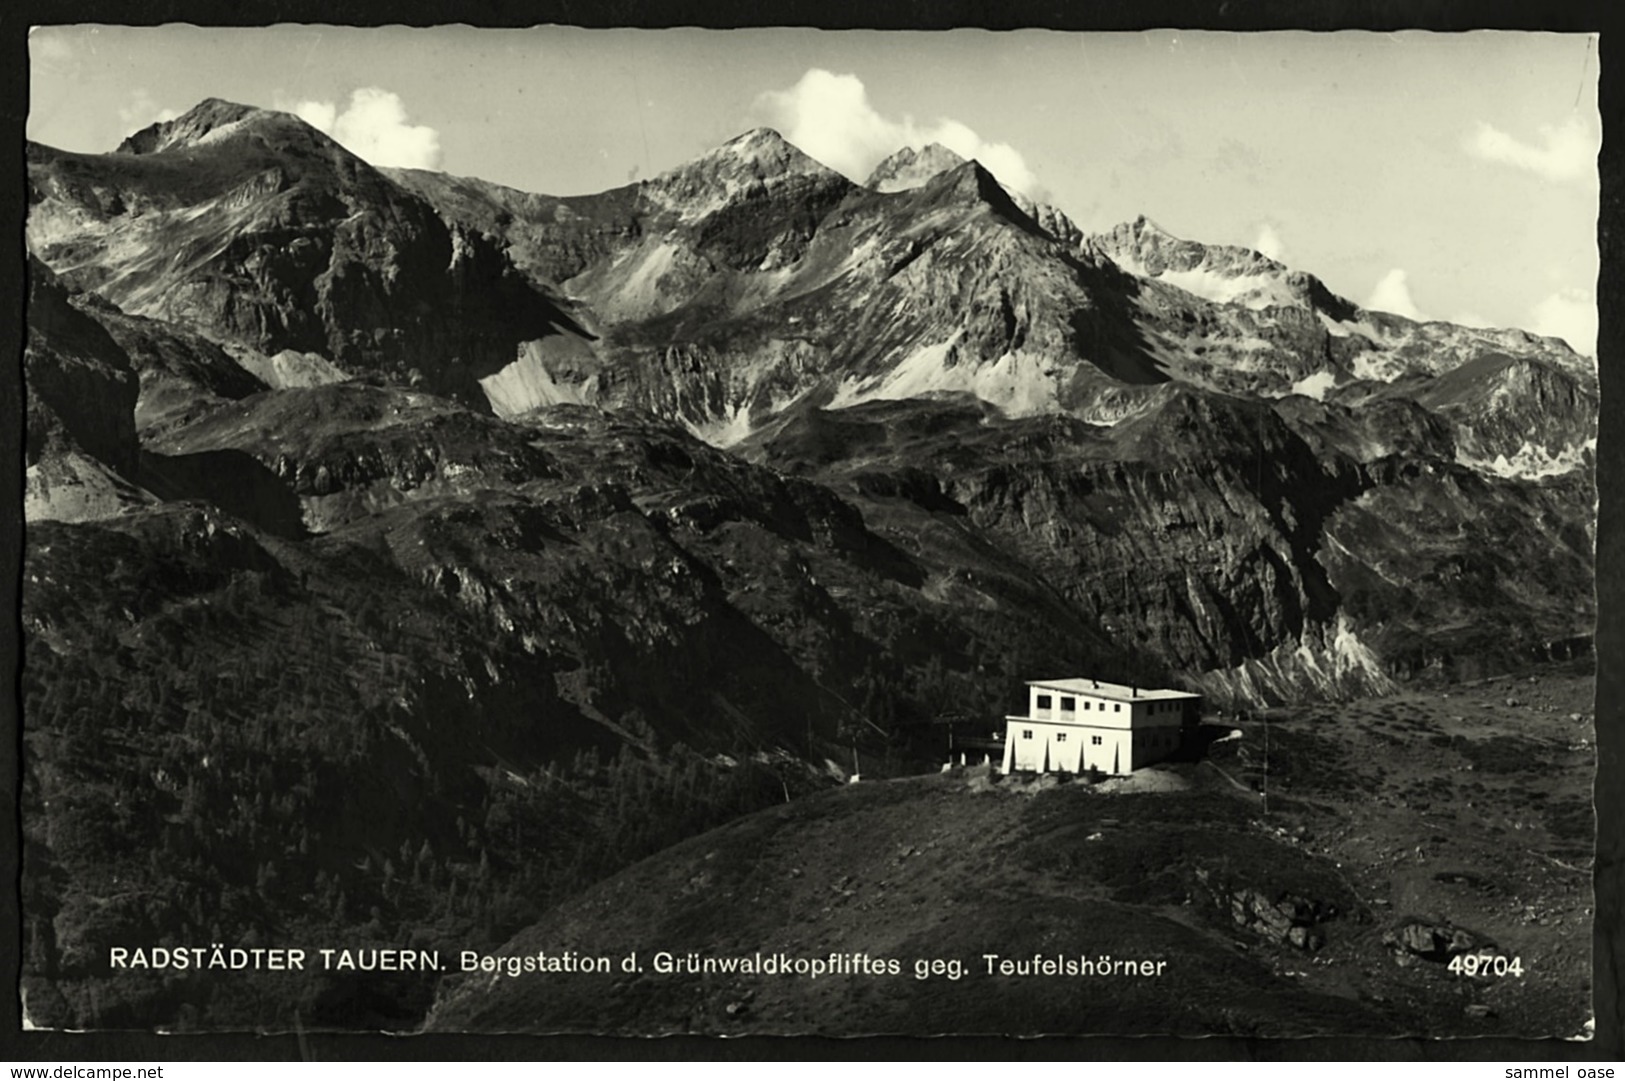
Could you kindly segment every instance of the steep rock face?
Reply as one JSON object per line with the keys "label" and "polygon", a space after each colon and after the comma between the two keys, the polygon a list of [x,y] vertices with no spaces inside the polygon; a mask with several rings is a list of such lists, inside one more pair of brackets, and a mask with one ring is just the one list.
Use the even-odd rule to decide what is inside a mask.
{"label": "steep rock face", "polygon": [[270,530],[292,510],[303,529],[320,534],[406,501],[464,497],[483,490],[514,486],[553,474],[546,454],[534,448],[524,432],[429,395],[400,389],[341,384],[258,396],[216,409],[188,426],[148,439],[148,468],[156,472],[184,470],[186,462],[209,462],[233,479],[221,481],[242,489],[257,485],[268,493],[258,512],[246,504],[233,509]]}
{"label": "steep rock face", "polygon": [[45,442],[64,435],[115,471],[132,472],[137,452],[134,414],[139,384],[126,353],[97,321],[75,308],[68,291],[48,268],[30,259],[28,306],[29,337],[24,356],[25,383],[29,400],[30,430],[27,460],[32,465],[43,453]]}
{"label": "steep rock face", "polygon": [[199,333],[170,322],[127,314],[93,293],[81,295],[81,308],[92,315],[127,355],[138,376],[140,388],[134,414],[136,428],[144,439],[154,431],[185,422],[221,402],[238,400],[268,389],[268,383],[245,368],[238,359]]}
{"label": "steep rock face", "polygon": [[[993,532],[1018,544],[1042,543],[1042,565],[1085,609],[1098,612],[1104,626],[1186,673],[1230,669],[1287,642],[1298,643],[1335,617],[1338,598],[1316,556],[1318,520],[1335,501],[1360,488],[1360,473],[1339,456],[1319,457],[1267,408],[1201,392],[1176,388],[1147,410],[1111,430],[1080,467],[1031,469],[1023,453],[999,469],[956,480],[946,489]],[[1320,693],[1352,693],[1364,688],[1362,672],[1350,679],[1321,681]]]}
{"label": "steep rock face", "polygon": [[[725,392],[711,398],[711,416],[680,414],[700,431],[708,425],[743,435],[797,400],[826,400],[838,406],[945,391],[970,390],[1018,416],[1086,402],[1117,381],[1146,382],[1164,378],[1146,356],[1123,305],[1107,292],[1096,292],[1097,269],[1060,258],[1061,250],[981,167],[968,162],[916,189],[885,196],[856,193],[823,221],[801,260],[778,279],[711,280],[705,292],[665,316],[618,328],[606,336],[605,349],[627,359],[620,367],[633,379],[650,347],[667,359],[677,350],[701,381],[717,380]],[[660,408],[657,397],[630,398],[642,408]],[[662,373],[658,387],[683,386]]]}
{"label": "steep rock face", "polygon": [[1330,387],[1356,381],[1388,382],[1414,375],[1440,376],[1491,352],[1544,360],[1583,380],[1593,366],[1561,342],[1514,329],[1479,329],[1438,322],[1421,323],[1389,313],[1366,310],[1331,292],[1319,279],[1246,248],[1205,244],[1176,237],[1143,216],[1082,241],[1082,249],[1101,255],[1155,288],[1168,287],[1209,302],[1179,313],[1186,327],[1158,328],[1176,349],[1201,359],[1184,376],[1215,388],[1250,393],[1308,393],[1320,398]]}
{"label": "steep rock face", "polygon": [[475,178],[454,177],[432,171],[392,168],[381,170],[404,189],[432,204],[445,220],[496,239],[516,267],[536,281],[553,288],[638,240],[644,230],[638,212],[638,184],[585,196],[561,197],[525,192]]}
{"label": "steep rock face", "polygon": [[[940,600],[921,591],[929,574],[868,529],[860,513],[822,486],[747,464],[656,422],[613,419],[592,409],[557,407],[501,423],[432,397],[395,389],[343,385],[260,396],[219,408],[184,429],[150,441],[147,475],[169,481],[176,496],[190,484],[267,532],[298,540],[317,534],[385,551],[413,578],[457,601],[530,649],[566,649],[594,674],[613,658],[627,687],[670,683],[650,676],[653,653],[724,688],[735,679],[718,673],[732,635],[741,649],[764,650],[760,663],[782,669],[777,649],[845,684],[866,667],[865,636],[887,648],[897,630],[857,632],[856,624],[899,606],[908,624]],[[618,714],[634,706],[667,729],[691,726],[677,693],[658,711],[631,692],[617,692]],[[848,714],[837,698],[821,697],[819,731]],[[1005,568],[1028,591],[1038,589],[1019,562]],[[594,675],[590,694],[604,694],[612,684]],[[729,715],[753,716],[759,709],[735,704]],[[797,681],[798,673],[785,667],[774,679]],[[763,690],[772,682],[757,673],[749,684]]]}
{"label": "steep rock face", "polygon": [[1462,462],[1506,476],[1519,475],[1537,477],[1569,472],[1581,466],[1595,449],[1598,402],[1595,381],[1543,360],[1490,353],[1451,371],[1418,394],[1417,401],[1454,422],[1459,455]]}
{"label": "steep rock face", "polygon": [[1294,271],[1258,252],[1239,247],[1212,246],[1176,237],[1144,216],[1089,239],[1090,246],[1108,256],[1121,267],[1140,276],[1160,280],[1219,304],[1238,304],[1253,310],[1288,304],[1307,305],[1344,319],[1355,306],[1332,295],[1317,278]]}
{"label": "steep rock face", "polygon": [[[1076,231],[1062,216],[1013,198],[980,165],[960,162],[888,197],[865,193],[768,133],[759,130],[656,180],[596,197],[528,202],[509,192],[415,174],[401,176],[459,222],[480,227],[505,220],[515,262],[563,284],[578,318],[599,340],[552,339],[526,348],[511,368],[488,381],[487,390],[504,413],[561,402],[630,405],[674,416],[708,437],[731,442],[795,400],[827,393],[845,401],[925,389],[983,388],[991,399],[1027,412],[1075,397],[1073,371],[1099,364],[1138,380],[1158,378],[1139,357],[1144,351],[1120,302],[1098,315],[1088,278],[1100,272],[1070,256],[1063,238]],[[1019,281],[1039,295],[1029,299],[999,288]],[[942,252],[931,251],[938,240],[952,237]]]}
{"label": "steep rock face", "polygon": [[1594,496],[1594,478],[1588,469],[1532,483],[1483,474],[1451,463],[1392,463],[1391,479],[1338,508],[1327,523],[1322,558],[1344,601],[1342,608],[1392,674],[1405,677],[1433,670],[1448,676],[1472,676],[1563,655],[1591,633],[1596,613],[1593,595],[1594,518],[1583,509]]}
{"label": "steep rock face", "polygon": [[446,226],[430,207],[307,125],[288,115],[210,101],[183,117],[133,135],[116,155],[94,156],[31,147],[29,243],[42,260],[81,287],[92,288],[131,314],[166,319],[267,356],[289,350],[319,355],[345,371],[376,375],[478,400],[474,380],[508,363],[517,340],[549,334],[562,318],[550,301],[518,276],[486,237]]}
{"label": "steep rock face", "polygon": [[1110,428],[1054,417],[994,423],[981,410],[943,403],[901,403],[804,414],[741,444],[741,451],[783,469],[805,472],[854,497],[867,516],[901,496],[925,509],[958,514],[999,550],[1017,557],[1108,634],[1198,683],[1217,698],[1253,702],[1368,693],[1421,673],[1459,674],[1551,655],[1552,647],[1588,634],[1591,543],[1579,497],[1591,482],[1585,469],[1532,488],[1457,466],[1450,422],[1407,400],[1353,410],[1296,397],[1271,405],[1168,384],[1139,391],[1140,404]]}
{"label": "steep rock face", "polygon": [[75,298],[47,267],[32,258],[29,265],[28,336],[23,359],[27,436],[25,444],[25,514],[29,520],[83,521],[108,517],[152,498],[136,484],[139,451],[134,420],[139,381],[128,356],[101,323],[76,306]]}

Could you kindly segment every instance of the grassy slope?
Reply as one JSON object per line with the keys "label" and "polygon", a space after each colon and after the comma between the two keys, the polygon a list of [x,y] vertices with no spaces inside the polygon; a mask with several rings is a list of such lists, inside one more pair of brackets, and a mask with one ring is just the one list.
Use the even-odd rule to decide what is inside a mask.
{"label": "grassy slope", "polygon": [[[431,1027],[446,1029],[641,1032],[970,1032],[1253,1031],[1266,1017],[1292,1012],[1330,1024],[1341,1016],[1357,1029],[1381,1031],[1376,1015],[1354,1003],[1303,996],[1271,976],[1271,964],[1204,926],[1193,905],[1165,904],[1150,910],[1118,900],[1119,890],[1103,882],[1080,882],[1067,857],[1089,843],[1083,826],[1116,815],[1121,828],[1133,829],[1124,814],[1180,829],[1162,817],[1176,802],[1141,795],[1110,802],[1075,788],[1039,793],[950,775],[861,785],[756,815],[685,843],[560,907],[502,951],[511,954],[569,949],[620,956],[636,948],[647,969],[641,976],[470,976],[431,1018]],[[765,951],[809,958],[856,952],[903,962],[896,976],[689,976],[660,974],[651,967],[657,950],[725,957]],[[1039,953],[1167,960],[1163,980],[988,977],[982,955],[991,952],[1014,958]],[[919,960],[960,960],[968,969],[962,980],[915,978],[914,963]],[[1241,805],[1221,794],[1189,793],[1183,799],[1220,813]],[[1294,1031],[1315,1031],[1314,1020]]]}
{"label": "grassy slope", "polygon": [[[504,955],[574,950],[619,958],[636,949],[644,973],[454,977],[429,1020],[431,1029],[484,1031],[929,1033],[970,1032],[1574,1034],[1586,1018],[1589,930],[1590,749],[1577,747],[1589,704],[1589,679],[1559,672],[1521,685],[1512,708],[1504,684],[1459,686],[1450,699],[1409,694],[1270,720],[1269,811],[1256,795],[1264,777],[1262,724],[1203,762],[1163,766],[1127,785],[990,783],[976,772],[857,785],[755,815],[679,845],[562,904],[501,950]],[[658,950],[722,957],[781,951],[798,958],[857,952],[903,962],[899,976],[660,975],[651,965]],[[1383,937],[1412,918],[1467,928],[1523,961],[1524,977],[1470,981],[1394,949]],[[1039,953],[1167,960],[1162,979],[989,976],[983,954],[1020,958]],[[1318,907],[1325,947],[1311,952],[1272,942],[1233,919],[1234,898],[1251,889],[1273,900],[1291,895]],[[915,960],[958,959],[968,968],[962,980],[914,978]]]}
{"label": "grassy slope", "polygon": [[[1399,969],[1377,943],[1348,958],[1351,972],[1383,974],[1393,1005],[1416,1010],[1444,1032],[1572,1035],[1588,1014],[1595,835],[1592,793],[1596,767],[1592,680],[1580,664],[1346,704],[1272,713],[1269,733],[1270,821],[1289,831],[1303,827],[1300,844],[1342,861],[1361,896],[1370,899],[1380,927],[1391,928],[1412,919],[1448,921],[1494,943],[1508,956],[1521,957],[1525,974],[1520,978],[1463,981],[1424,961]],[[1263,725],[1254,722],[1224,768],[1253,788],[1262,787],[1265,767]],[[1472,1002],[1487,1005],[1496,1016],[1466,1025],[1453,1014]]]}

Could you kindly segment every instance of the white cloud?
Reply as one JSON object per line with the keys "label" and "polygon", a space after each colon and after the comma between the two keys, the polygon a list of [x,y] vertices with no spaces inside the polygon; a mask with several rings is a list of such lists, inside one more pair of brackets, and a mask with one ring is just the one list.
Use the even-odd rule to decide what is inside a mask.
{"label": "white cloud", "polygon": [[439,166],[441,158],[438,132],[430,127],[410,124],[400,95],[377,87],[355,89],[347,106],[341,110],[335,103],[309,100],[298,102],[291,111],[373,165],[433,169]]}
{"label": "white cloud", "polygon": [[302,101],[292,107],[291,111],[311,125],[326,133],[330,134],[333,130],[337,115],[337,108],[332,102]]}
{"label": "white cloud", "polygon": [[154,123],[176,119],[180,114],[176,109],[160,107],[145,89],[137,89],[129,100],[117,110],[124,130],[128,134],[144,129]]}
{"label": "white cloud", "polygon": [[1288,249],[1273,224],[1265,221],[1260,227],[1252,248],[1269,258],[1279,262],[1286,263],[1288,256]]}
{"label": "white cloud", "polygon": [[1363,305],[1367,309],[1389,312],[1417,321],[1426,321],[1430,318],[1420,311],[1411,296],[1407,281],[1407,271],[1395,267],[1381,278]]}
{"label": "white cloud", "polygon": [[1579,115],[1571,115],[1562,125],[1542,125],[1539,130],[1541,146],[1527,143],[1482,121],[1465,143],[1468,152],[1484,160],[1510,165],[1555,182],[1596,178],[1599,138]]}
{"label": "white cloud", "polygon": [[858,182],[865,181],[878,163],[905,145],[918,149],[935,141],[967,159],[976,159],[1006,186],[1031,198],[1042,200],[1046,194],[1020,153],[1008,144],[987,142],[964,123],[945,117],[924,125],[905,115],[900,121],[883,116],[869,103],[863,82],[853,74],[840,74],[810,68],[792,88],[761,94],[756,107],[783,136],[809,155]]}
{"label": "white cloud", "polygon": [[1532,309],[1528,329],[1537,334],[1560,337],[1581,354],[1595,356],[1598,325],[1598,313],[1595,295],[1591,291],[1580,289],[1567,289],[1543,299]]}

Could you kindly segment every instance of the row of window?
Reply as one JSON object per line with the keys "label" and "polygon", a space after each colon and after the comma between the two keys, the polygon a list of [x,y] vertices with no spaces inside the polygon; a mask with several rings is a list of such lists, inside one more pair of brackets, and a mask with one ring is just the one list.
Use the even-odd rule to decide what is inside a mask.
{"label": "row of window", "polygon": [[[1022,730],[1021,737],[1024,740],[1031,740],[1034,736],[1033,730]],[[1091,735],[1091,744],[1097,746],[1102,745],[1103,741],[1102,737],[1098,735]],[[1065,742],[1067,738],[1067,732],[1056,733],[1056,742]]]}
{"label": "row of window", "polygon": [[[1169,700],[1159,700],[1146,703],[1150,714],[1171,712],[1180,708],[1180,702]],[[1036,700],[1036,709],[1048,711],[1053,708],[1054,697],[1050,695],[1037,695]],[[1063,696],[1060,699],[1060,709],[1064,712],[1075,712],[1077,708],[1075,697]],[[1086,699],[1083,704],[1083,710],[1092,709],[1092,701]],[[1120,712],[1122,707],[1121,703],[1113,703],[1113,711]],[[1101,709],[1105,710],[1105,703],[1101,703]]]}
{"label": "row of window", "polygon": [[[1053,696],[1047,695],[1038,695],[1036,701],[1036,709],[1047,711],[1053,709]],[[1061,710],[1065,712],[1076,712],[1076,699],[1072,697],[1061,697]],[[1087,710],[1091,709],[1092,704],[1089,700],[1085,700],[1083,708]],[[1116,703],[1113,708],[1116,712],[1121,712],[1121,703]],[[1101,703],[1101,709],[1105,711],[1105,704]]]}

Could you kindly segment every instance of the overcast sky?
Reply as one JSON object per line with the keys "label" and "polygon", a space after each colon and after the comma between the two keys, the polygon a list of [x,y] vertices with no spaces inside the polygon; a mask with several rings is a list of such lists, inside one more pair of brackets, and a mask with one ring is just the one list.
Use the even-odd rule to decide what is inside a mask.
{"label": "overcast sky", "polygon": [[296,112],[374,163],[432,168],[550,194],[594,192],[660,173],[751,127],[769,124],[816,158],[858,180],[898,146],[938,141],[989,166],[1008,186],[1053,203],[1090,232],[1145,214],[1173,233],[1205,242],[1248,245],[1316,275],[1354,301],[1405,315],[1557,333],[1583,352],[1594,352],[1599,123],[1596,42],[1587,36],[1531,33],[1286,33],[830,32],[811,30],[516,30],[298,27],[228,28],[43,27],[32,34],[29,138],[68,150],[108,152],[128,133],[213,97]]}

